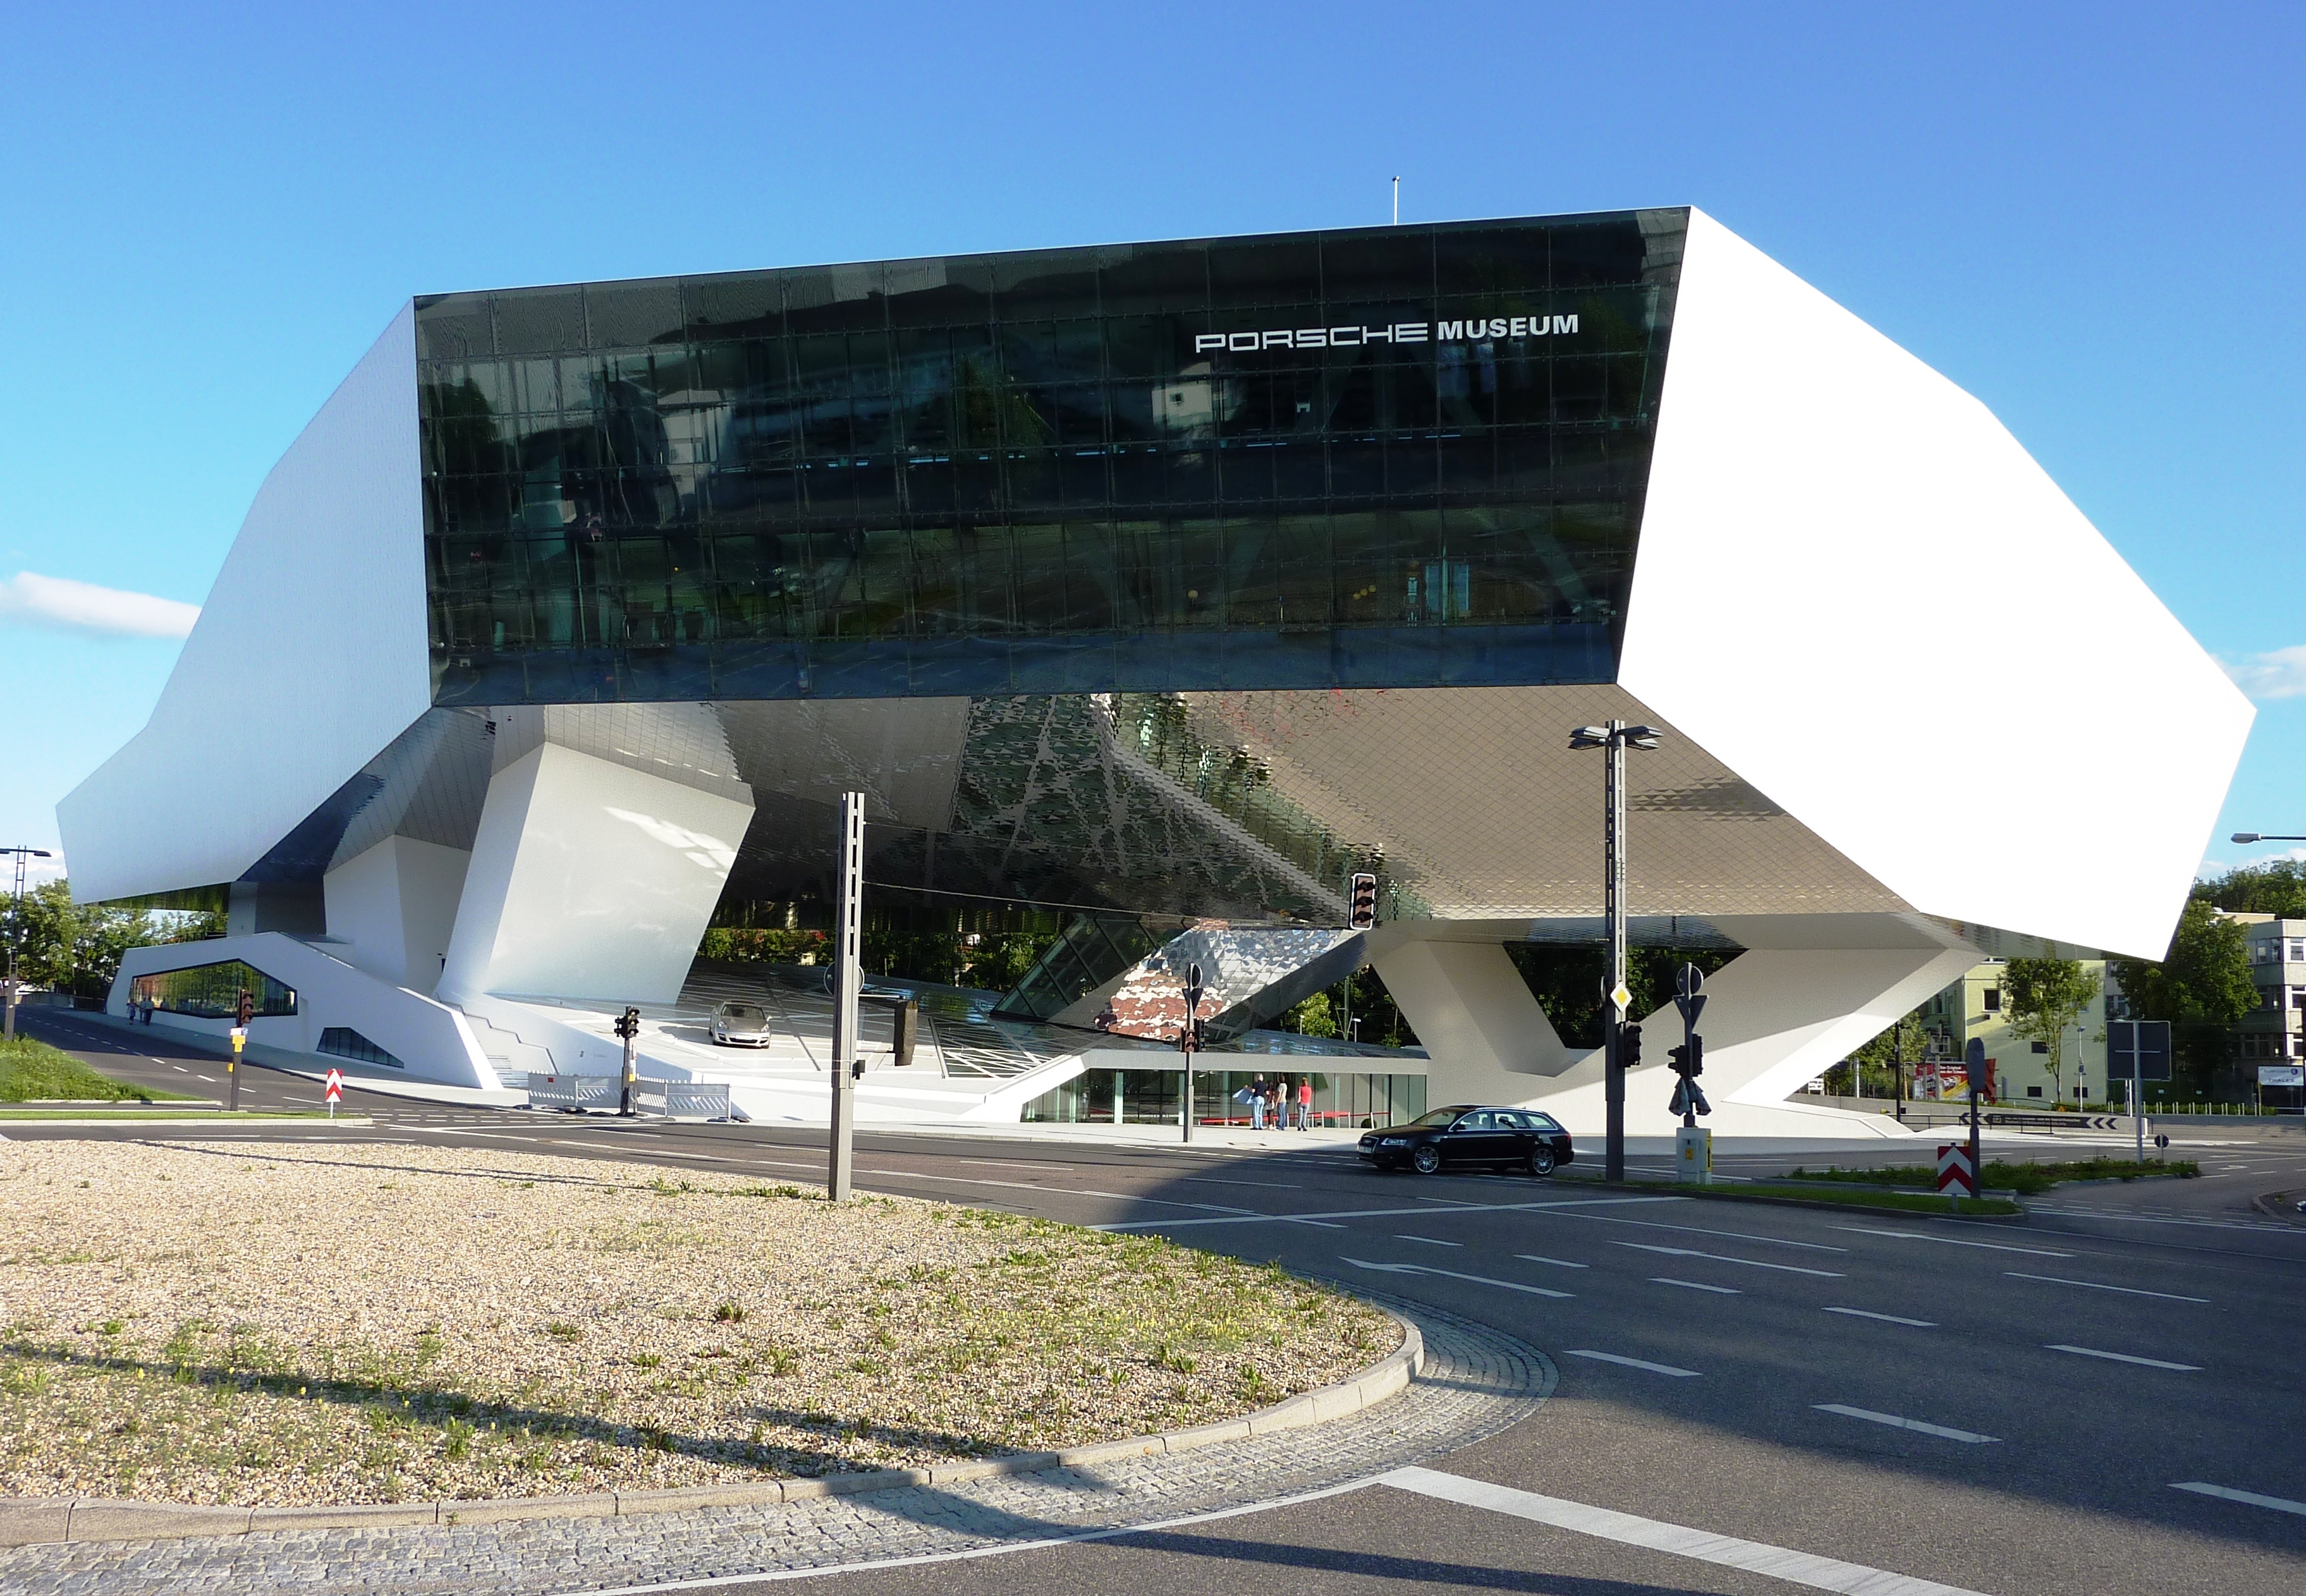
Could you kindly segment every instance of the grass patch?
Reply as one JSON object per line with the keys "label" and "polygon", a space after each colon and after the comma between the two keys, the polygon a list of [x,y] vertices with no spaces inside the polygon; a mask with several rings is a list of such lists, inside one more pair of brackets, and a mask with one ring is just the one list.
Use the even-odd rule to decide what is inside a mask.
{"label": "grass patch", "polygon": [[0,1044],[0,1103],[21,1103],[53,1099],[108,1102],[188,1100],[187,1095],[118,1082],[103,1076],[62,1051],[26,1036]]}
{"label": "grass patch", "polygon": [[[2042,1195],[2062,1182],[2115,1179],[2126,1181],[2156,1176],[2199,1177],[2197,1161],[2151,1159],[2140,1165],[2134,1158],[2099,1156],[2087,1159],[2049,1163],[1988,1160],[1982,1172],[1982,1185],[1987,1191],[2008,1191],[2022,1195]],[[1935,1168],[1916,1165],[1851,1170],[1792,1170],[1790,1180],[1847,1185],[1892,1187],[1935,1187]]]}

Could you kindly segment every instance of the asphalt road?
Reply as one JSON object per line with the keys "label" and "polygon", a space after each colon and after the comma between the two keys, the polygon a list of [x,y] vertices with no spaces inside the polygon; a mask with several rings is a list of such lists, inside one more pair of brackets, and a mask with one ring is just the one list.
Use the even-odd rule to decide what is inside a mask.
{"label": "asphalt road", "polygon": [[[858,1136],[859,1184],[1095,1225],[1134,1227],[1433,1304],[1518,1334],[1559,1366],[1558,1395],[1532,1420],[1395,1482],[1202,1522],[960,1562],[823,1575],[815,1583],[854,1592],[1538,1590],[1583,1593],[1927,1588],[1866,1583],[1866,1569],[1984,1592],[2297,1592],[2306,1585],[2306,1227],[2253,1214],[2252,1193],[2306,1187],[2306,1137],[2296,1131],[2183,1126],[2173,1152],[2200,1159],[2208,1179],[2061,1189],[2017,1225],[1638,1196],[1565,1178],[1378,1175],[1337,1152],[1238,1152],[867,1132]],[[351,1091],[346,1105],[376,1122],[141,1132],[340,1141],[365,1162],[412,1141],[614,1157],[785,1180],[822,1174],[822,1133],[438,1107]],[[118,1078],[214,1093],[221,1067],[160,1037],[35,1013],[27,1027]],[[243,1079],[243,1106],[312,1106],[312,1083],[259,1069]],[[8,1124],[7,1137],[133,1134]],[[1755,1543],[1760,1552],[1675,1534],[1680,1527]]]}

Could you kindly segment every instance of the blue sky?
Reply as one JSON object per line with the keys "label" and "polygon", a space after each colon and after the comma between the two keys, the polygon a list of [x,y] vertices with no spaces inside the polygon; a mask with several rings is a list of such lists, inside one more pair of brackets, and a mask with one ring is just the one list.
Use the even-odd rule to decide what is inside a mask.
{"label": "blue sky", "polygon": [[[2235,829],[2306,832],[2306,384],[2302,384],[2306,9],[2294,5],[717,5],[672,8],[604,4],[24,8],[0,58],[0,288],[11,375],[0,397],[0,653],[13,726],[0,789],[0,840],[55,846],[54,802],[141,724],[174,659],[183,611],[84,593],[76,583],[199,604],[265,471],[412,292],[1380,221],[1399,173],[1405,220],[1696,203],[1984,399],[2208,647],[2243,673],[2262,711],[2216,839]],[[1994,768],[2046,704],[2013,680],[2006,697],[1914,729],[1917,771]],[[2075,779],[2077,804],[2139,759],[2186,758],[2184,748],[2112,748]],[[280,728],[219,731],[218,759],[259,758]]]}

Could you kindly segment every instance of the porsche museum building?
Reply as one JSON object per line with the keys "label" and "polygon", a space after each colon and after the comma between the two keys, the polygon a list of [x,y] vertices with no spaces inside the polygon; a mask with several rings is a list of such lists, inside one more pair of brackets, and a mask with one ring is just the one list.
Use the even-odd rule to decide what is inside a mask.
{"label": "porsche museum building", "polygon": [[[1066,915],[1064,935],[1013,993],[924,992],[923,1048],[869,1060],[860,1113],[890,1121],[1012,1120],[1081,1108],[1089,1083],[1173,1075],[1183,968],[1204,964],[1217,1068],[1316,1073],[1348,1114],[1466,1099],[1542,1105],[1580,1130],[1601,1116],[1600,1059],[1562,1042],[1505,950],[1600,938],[1601,768],[1567,733],[1612,717],[1660,727],[1662,747],[1631,757],[1629,898],[1636,941],[1737,951],[1711,985],[1707,1057],[1720,1131],[1832,1138],[1879,1130],[1787,1096],[1983,956],[2048,950],[2161,954],[2237,759],[2251,712],[2217,668],[1984,405],[1700,210],[1667,209],[1037,251],[414,297],[266,479],[149,724],[59,807],[76,890],[85,898],[230,901],[226,940],[132,953],[111,1006],[189,1028],[221,1028],[208,993],[257,983],[259,1056],[494,1089],[613,1068],[612,1014],[643,1006],[645,1074],[723,1083],[753,1118],[824,1117],[825,1014],[809,977],[710,967],[695,956],[717,907],[829,896],[839,795],[867,795],[868,894],[914,905],[1029,904]],[[1423,1045],[1408,1052],[1280,1038],[1263,1027],[1301,997],[1372,963]],[[2054,719],[1976,728],[1990,777],[1940,764],[1952,727],[2020,680]],[[713,1001],[764,990],[784,1037],[739,1059],[704,1036]],[[2191,755],[2077,789],[2114,746],[2183,747]],[[1663,1131],[1670,1082],[1628,1086],[1632,1129]],[[1346,929],[1346,879],[1380,876],[1379,924]]]}

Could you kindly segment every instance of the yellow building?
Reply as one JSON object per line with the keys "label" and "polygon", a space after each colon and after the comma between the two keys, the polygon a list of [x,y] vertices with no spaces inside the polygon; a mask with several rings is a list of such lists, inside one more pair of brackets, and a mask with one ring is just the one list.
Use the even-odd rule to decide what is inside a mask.
{"label": "yellow building", "polygon": [[[2011,1032],[2003,983],[2005,961],[1994,958],[1977,964],[1917,1011],[1925,1028],[1932,1037],[1931,1055],[1959,1065],[1972,1037],[1982,1041],[1989,1069],[1987,1079],[1994,1100],[2015,1105],[2104,1100],[2105,1092],[2105,960],[2082,960],[2084,969],[2098,977],[2099,993],[2063,1037],[2063,1088],[2052,1071],[2055,1060],[2048,1042],[2028,1042]],[[1926,1094],[1928,1078],[1925,1065],[1919,1090]]]}

